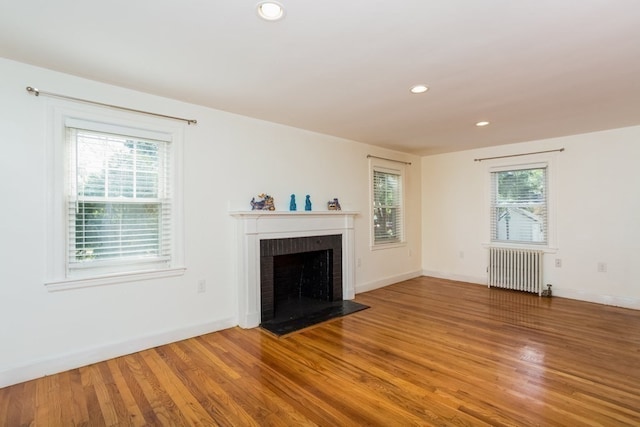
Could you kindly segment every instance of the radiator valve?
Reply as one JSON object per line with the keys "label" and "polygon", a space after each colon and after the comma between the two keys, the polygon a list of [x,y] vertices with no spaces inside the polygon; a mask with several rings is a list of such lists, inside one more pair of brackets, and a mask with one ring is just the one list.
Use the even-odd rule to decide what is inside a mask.
{"label": "radiator valve", "polygon": [[552,286],[551,284],[547,284],[547,289],[542,291],[542,292],[541,296],[546,297],[552,297],[552,292],[551,288]]}

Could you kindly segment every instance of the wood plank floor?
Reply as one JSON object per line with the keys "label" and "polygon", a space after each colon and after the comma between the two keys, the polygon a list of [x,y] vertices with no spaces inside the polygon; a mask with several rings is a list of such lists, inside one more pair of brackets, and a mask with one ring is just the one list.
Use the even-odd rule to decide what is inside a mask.
{"label": "wood plank floor", "polygon": [[235,426],[268,425],[279,426],[430,425],[605,426],[640,425],[640,312],[558,298],[543,299],[533,295],[490,289],[481,286],[422,277],[356,296],[356,300],[372,308],[279,339],[259,329],[245,330],[233,328],[5,388],[0,389],[0,426],[162,426],[216,425]]}

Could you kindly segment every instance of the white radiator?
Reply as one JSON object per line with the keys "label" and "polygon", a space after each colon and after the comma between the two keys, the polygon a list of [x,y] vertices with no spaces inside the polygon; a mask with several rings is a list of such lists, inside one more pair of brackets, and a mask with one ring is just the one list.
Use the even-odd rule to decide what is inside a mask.
{"label": "white radiator", "polygon": [[543,286],[543,251],[537,250],[533,250],[491,247],[489,251],[488,282],[488,286],[534,293],[541,295]]}

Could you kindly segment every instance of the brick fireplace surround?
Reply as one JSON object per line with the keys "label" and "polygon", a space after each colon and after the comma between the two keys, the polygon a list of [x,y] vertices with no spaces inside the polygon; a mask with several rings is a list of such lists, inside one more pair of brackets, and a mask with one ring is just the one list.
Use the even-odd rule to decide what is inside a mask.
{"label": "brick fireplace surround", "polygon": [[290,212],[286,211],[244,211],[231,213],[237,220],[238,245],[237,250],[238,298],[238,324],[245,329],[259,326],[261,320],[260,247],[260,240],[335,235],[341,235],[342,245],[342,295],[344,300],[354,299],[355,293],[354,218],[357,212],[335,211]]}

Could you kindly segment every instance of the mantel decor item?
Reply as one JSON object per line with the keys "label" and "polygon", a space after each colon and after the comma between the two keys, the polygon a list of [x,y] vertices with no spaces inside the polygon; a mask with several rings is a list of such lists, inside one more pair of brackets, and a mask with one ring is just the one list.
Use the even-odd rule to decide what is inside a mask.
{"label": "mantel decor item", "polygon": [[334,198],[333,201],[329,201],[327,204],[328,206],[328,210],[335,210],[339,211],[341,210],[341,206],[339,202],[338,198]]}
{"label": "mantel decor item", "polygon": [[273,197],[263,193],[258,195],[259,200],[256,201],[255,197],[251,199],[250,205],[251,203],[252,210],[265,210],[274,211],[275,209],[274,201]]}
{"label": "mantel decor item", "polygon": [[289,209],[291,211],[296,211],[297,209],[296,201],[295,198],[295,194],[291,194],[290,198],[290,202]]}
{"label": "mantel decor item", "polygon": [[305,211],[311,211],[312,209],[312,204],[310,199],[310,195],[306,195],[305,204]]}

